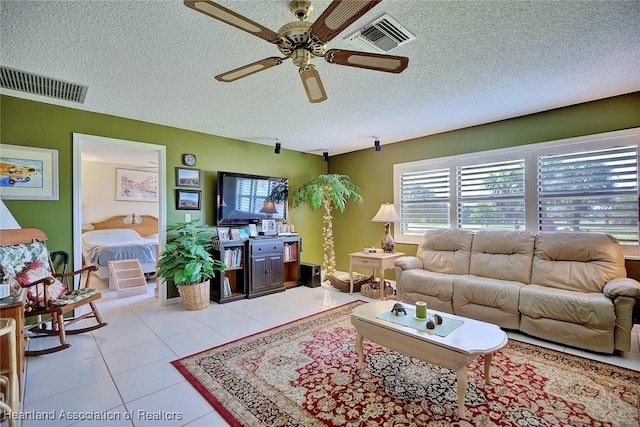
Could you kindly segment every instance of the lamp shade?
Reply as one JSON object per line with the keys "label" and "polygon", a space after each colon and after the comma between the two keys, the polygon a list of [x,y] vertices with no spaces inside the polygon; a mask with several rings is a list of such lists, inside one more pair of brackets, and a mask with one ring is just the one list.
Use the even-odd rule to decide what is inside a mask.
{"label": "lamp shade", "polygon": [[400,217],[395,209],[394,205],[387,202],[381,205],[377,213],[371,220],[373,222],[395,222],[400,221]]}
{"label": "lamp shade", "polygon": [[0,229],[20,229],[21,227],[15,219],[2,200],[0,200],[1,207],[0,210]]}
{"label": "lamp shade", "polygon": [[273,214],[278,212],[274,202],[272,201],[265,201],[262,208],[260,209],[259,213]]}

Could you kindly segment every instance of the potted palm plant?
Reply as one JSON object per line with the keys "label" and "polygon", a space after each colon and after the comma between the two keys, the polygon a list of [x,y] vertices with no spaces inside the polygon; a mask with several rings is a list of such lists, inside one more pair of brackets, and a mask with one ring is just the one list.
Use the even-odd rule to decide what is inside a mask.
{"label": "potted palm plant", "polygon": [[327,174],[306,179],[300,187],[295,190],[293,194],[293,201],[294,207],[305,205],[314,210],[323,209],[323,243],[324,255],[323,268],[327,277],[331,277],[336,272],[332,217],[332,212],[334,207],[343,213],[349,200],[361,205],[363,199],[359,192],[359,187],[352,183],[348,176],[339,174]]}
{"label": "potted palm plant", "polygon": [[179,222],[170,230],[174,236],[166,245],[159,258],[156,275],[175,284],[182,299],[183,307],[187,310],[196,310],[208,307],[210,303],[210,292],[209,279],[215,277],[215,271],[223,271],[227,267],[221,261],[213,259],[210,253],[212,245],[212,238],[211,233],[206,232],[202,226],[198,226],[199,218],[189,222]]}

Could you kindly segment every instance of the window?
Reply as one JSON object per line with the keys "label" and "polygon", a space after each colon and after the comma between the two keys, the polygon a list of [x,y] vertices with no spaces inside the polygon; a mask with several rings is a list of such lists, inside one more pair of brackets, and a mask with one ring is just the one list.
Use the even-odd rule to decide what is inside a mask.
{"label": "window", "polygon": [[539,229],[547,231],[562,230],[585,231],[600,231],[612,234],[622,243],[638,244],[638,196],[637,173],[638,159],[637,146],[626,146],[600,150],[552,156],[539,156],[538,161],[538,195]]}
{"label": "window", "polygon": [[543,231],[597,231],[612,234],[624,245],[625,253],[638,255],[639,251],[638,148],[640,140],[640,129],[628,130],[471,154],[419,161],[394,165],[396,205],[399,209],[401,220],[396,226],[396,240],[401,243],[417,243],[427,229],[454,227],[474,230],[489,229]]}
{"label": "window", "polygon": [[525,222],[524,159],[518,159],[513,161],[505,162],[488,163],[457,167],[457,227],[470,229],[487,228],[517,229],[524,228]]}
{"label": "window", "polygon": [[401,202],[402,233],[406,234],[421,235],[429,228],[448,228],[450,215],[450,179],[448,169],[437,169],[439,170],[408,172],[400,176]]}

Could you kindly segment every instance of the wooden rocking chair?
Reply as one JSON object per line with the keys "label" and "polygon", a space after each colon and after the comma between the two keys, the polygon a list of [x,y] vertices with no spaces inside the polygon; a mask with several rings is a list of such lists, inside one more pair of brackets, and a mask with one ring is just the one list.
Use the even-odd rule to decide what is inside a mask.
{"label": "wooden rocking chair", "polygon": [[[66,334],[76,334],[91,331],[107,325],[102,319],[94,302],[102,296],[97,290],[89,287],[91,272],[98,269],[93,265],[71,273],[55,273],[50,255],[46,245],[47,235],[39,229],[17,229],[15,230],[0,230],[0,273],[2,281],[27,288],[27,304],[25,308],[26,325],[24,330],[33,333],[32,337],[58,335],[61,345],[39,350],[25,351],[25,355],[34,356],[56,352],[71,347],[66,340]],[[91,318],[95,318],[96,324],[82,328],[66,329],[69,325]],[[81,310],[85,313],[74,317],[75,309]],[[72,290],[76,278],[79,286]],[[83,283],[83,274],[86,276]]]}

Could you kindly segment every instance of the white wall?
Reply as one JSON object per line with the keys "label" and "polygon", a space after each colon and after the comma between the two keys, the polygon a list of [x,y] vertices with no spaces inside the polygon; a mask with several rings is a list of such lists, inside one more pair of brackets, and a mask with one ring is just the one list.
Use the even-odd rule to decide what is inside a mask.
{"label": "white wall", "polygon": [[[133,169],[140,169],[129,165],[120,165],[90,161],[82,161],[82,219],[83,229],[90,228],[89,223],[105,220],[115,215],[126,215],[134,213],[138,215],[150,215],[158,217],[159,213],[159,204],[155,202],[145,202],[123,201],[116,200],[116,168]],[[144,168],[144,170],[153,171],[158,171],[152,168]]]}

